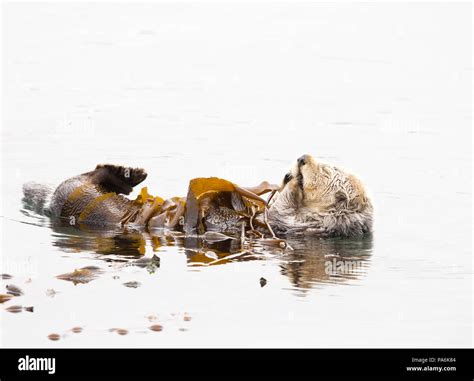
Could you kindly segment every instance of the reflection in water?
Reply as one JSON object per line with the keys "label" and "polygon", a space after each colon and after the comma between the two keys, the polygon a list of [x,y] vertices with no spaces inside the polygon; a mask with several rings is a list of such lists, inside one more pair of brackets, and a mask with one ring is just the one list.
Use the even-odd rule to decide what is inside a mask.
{"label": "reflection in water", "polygon": [[363,239],[308,239],[290,240],[290,244],[296,249],[288,255],[286,263],[281,264],[281,273],[289,278],[291,282],[296,288],[305,289],[309,289],[315,283],[337,283],[346,281],[356,279],[365,274],[369,265],[372,248],[372,237],[367,237]]}
{"label": "reflection in water", "polygon": [[[257,241],[241,243],[237,238],[216,242],[208,242],[203,237],[187,236],[180,232],[158,230],[154,231],[124,229],[108,230],[85,227],[77,228],[53,223],[53,245],[67,252],[92,252],[100,255],[101,259],[110,262],[127,262],[132,260],[137,263],[143,261],[148,263],[151,259],[143,256],[149,246],[154,253],[172,246],[183,248],[186,256],[188,266],[202,267],[254,260],[275,260],[279,262],[281,273],[289,279],[294,288],[301,290],[310,289],[315,283],[341,283],[358,279],[366,273],[370,260],[372,249],[372,238],[358,239],[317,239],[305,237],[286,237],[294,250],[264,247]],[[159,267],[159,257],[155,254],[152,259]]]}

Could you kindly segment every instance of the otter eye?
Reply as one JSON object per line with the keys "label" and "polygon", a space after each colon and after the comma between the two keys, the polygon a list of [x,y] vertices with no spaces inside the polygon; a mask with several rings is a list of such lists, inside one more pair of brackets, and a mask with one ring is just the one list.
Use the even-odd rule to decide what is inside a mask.
{"label": "otter eye", "polygon": [[283,181],[284,185],[285,185],[293,179],[293,175],[292,177],[291,173],[287,173],[284,178]]}

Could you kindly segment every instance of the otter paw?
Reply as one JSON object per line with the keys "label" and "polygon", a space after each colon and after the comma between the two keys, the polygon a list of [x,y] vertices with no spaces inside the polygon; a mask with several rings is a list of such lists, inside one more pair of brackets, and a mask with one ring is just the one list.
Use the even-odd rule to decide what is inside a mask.
{"label": "otter paw", "polygon": [[108,164],[99,164],[91,174],[91,181],[96,184],[100,185],[106,192],[113,192],[125,194],[128,194],[134,189],[132,188],[142,182],[148,176],[144,169],[127,167]]}
{"label": "otter paw", "polygon": [[116,165],[108,164],[100,164],[96,166],[96,170],[106,171],[108,176],[113,176],[119,179],[125,183],[133,187],[139,184],[146,179],[147,175],[146,171],[142,168],[134,168]]}

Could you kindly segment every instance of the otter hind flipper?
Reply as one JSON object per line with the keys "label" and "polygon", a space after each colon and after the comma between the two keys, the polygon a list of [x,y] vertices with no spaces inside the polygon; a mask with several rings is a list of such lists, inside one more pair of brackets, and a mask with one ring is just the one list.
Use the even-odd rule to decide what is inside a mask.
{"label": "otter hind flipper", "polygon": [[124,194],[128,195],[132,191],[133,187],[139,184],[146,179],[147,175],[146,171],[141,168],[133,168],[109,164],[99,164],[94,171],[90,173],[90,178],[92,182],[99,185],[104,188],[105,191],[110,192],[115,192],[118,194]]}

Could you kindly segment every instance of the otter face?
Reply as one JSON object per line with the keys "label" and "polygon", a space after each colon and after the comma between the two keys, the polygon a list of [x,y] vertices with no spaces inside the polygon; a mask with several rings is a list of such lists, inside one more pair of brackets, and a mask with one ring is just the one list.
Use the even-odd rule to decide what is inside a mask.
{"label": "otter face", "polygon": [[296,209],[308,208],[316,212],[320,211],[334,202],[337,198],[331,187],[331,183],[335,173],[335,169],[328,165],[316,162],[312,156],[307,154],[298,158],[290,172],[285,175],[280,191],[285,198],[291,202]]}

